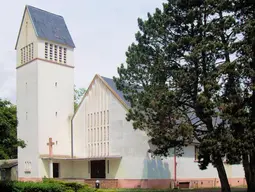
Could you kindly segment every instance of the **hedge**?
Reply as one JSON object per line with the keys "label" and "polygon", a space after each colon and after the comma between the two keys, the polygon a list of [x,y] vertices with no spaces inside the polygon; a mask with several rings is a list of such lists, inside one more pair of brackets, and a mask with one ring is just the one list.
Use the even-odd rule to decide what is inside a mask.
{"label": "hedge", "polygon": [[0,192],[93,192],[96,190],[91,188],[90,188],[86,185],[84,185],[72,182],[66,182],[50,180],[45,180],[42,182],[19,182],[15,181],[11,182],[5,182],[7,181],[0,182]]}

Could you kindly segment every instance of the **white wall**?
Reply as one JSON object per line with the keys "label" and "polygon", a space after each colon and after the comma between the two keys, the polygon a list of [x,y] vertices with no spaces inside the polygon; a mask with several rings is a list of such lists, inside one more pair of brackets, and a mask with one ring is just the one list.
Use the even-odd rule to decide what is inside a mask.
{"label": "white wall", "polygon": [[216,178],[218,177],[216,169],[211,165],[210,164],[206,170],[200,170],[196,161],[195,163],[195,150],[193,145],[189,146],[184,148],[184,154],[180,157],[177,158],[177,179],[180,178]]}
{"label": "white wall", "polygon": [[73,105],[74,100],[73,96],[74,88],[74,73],[73,68],[66,67],[58,65],[43,61],[38,61],[38,122],[39,134],[40,136],[38,142],[40,143],[39,147],[39,151],[40,155],[49,154],[49,148],[47,144],[51,136],[55,144],[53,147],[53,155],[64,155],[71,156],[71,118],[73,114]]}
{"label": "white wall", "polygon": [[149,147],[147,135],[143,132],[139,130],[134,130],[131,122],[126,122],[126,110],[122,104],[116,98],[113,94],[111,94],[110,105],[110,155],[117,156],[123,156],[119,164],[111,164],[111,172],[112,168],[116,174],[115,177],[121,179],[171,179],[171,163],[170,159],[161,160],[159,157],[154,159],[149,156],[151,156],[148,152]]}
{"label": "white wall", "polygon": [[73,153],[74,157],[85,157],[85,147],[86,149],[85,142],[85,105],[85,101],[81,103],[81,104],[78,111],[76,113],[73,120]]}
{"label": "white wall", "polygon": [[[38,141],[38,97],[38,77],[37,79],[38,71],[38,65],[37,61],[34,61],[28,65],[22,67],[18,69],[16,74],[17,76],[17,111],[18,125],[17,130],[18,138],[24,140],[27,146],[23,149],[19,148],[18,151],[18,171],[19,177],[35,177],[33,178],[39,177],[38,158],[38,148],[39,150]],[[25,162],[29,162],[31,169],[31,173],[29,174],[25,173]]]}

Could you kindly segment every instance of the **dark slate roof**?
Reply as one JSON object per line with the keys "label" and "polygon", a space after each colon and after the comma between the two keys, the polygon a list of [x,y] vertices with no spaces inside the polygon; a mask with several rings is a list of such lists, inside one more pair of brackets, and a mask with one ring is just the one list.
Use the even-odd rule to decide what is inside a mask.
{"label": "dark slate roof", "polygon": [[75,47],[75,45],[70,34],[63,17],[43,10],[27,5],[27,8],[29,13],[36,32],[36,35],[40,38],[51,41],[69,46],[73,48]]}
{"label": "dark slate roof", "polygon": [[102,78],[113,90],[127,105],[128,106],[130,107],[130,103],[124,98],[123,92],[118,90],[114,81],[113,80],[113,79],[101,76]]}

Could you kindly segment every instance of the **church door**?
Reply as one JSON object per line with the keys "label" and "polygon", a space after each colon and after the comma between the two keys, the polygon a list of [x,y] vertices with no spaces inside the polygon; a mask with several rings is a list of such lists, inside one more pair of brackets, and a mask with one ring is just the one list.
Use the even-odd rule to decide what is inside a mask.
{"label": "church door", "polygon": [[53,178],[59,178],[59,163],[53,163]]}
{"label": "church door", "polygon": [[96,161],[91,161],[91,178],[105,178],[105,160],[98,160]]}

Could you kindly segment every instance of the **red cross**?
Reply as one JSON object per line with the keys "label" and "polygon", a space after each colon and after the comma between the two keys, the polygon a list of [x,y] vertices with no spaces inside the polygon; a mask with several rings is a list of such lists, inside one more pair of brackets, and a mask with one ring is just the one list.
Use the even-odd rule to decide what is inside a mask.
{"label": "red cross", "polygon": [[46,144],[49,146],[49,156],[52,157],[52,146],[56,143],[52,142],[52,138],[49,138],[49,143]]}

